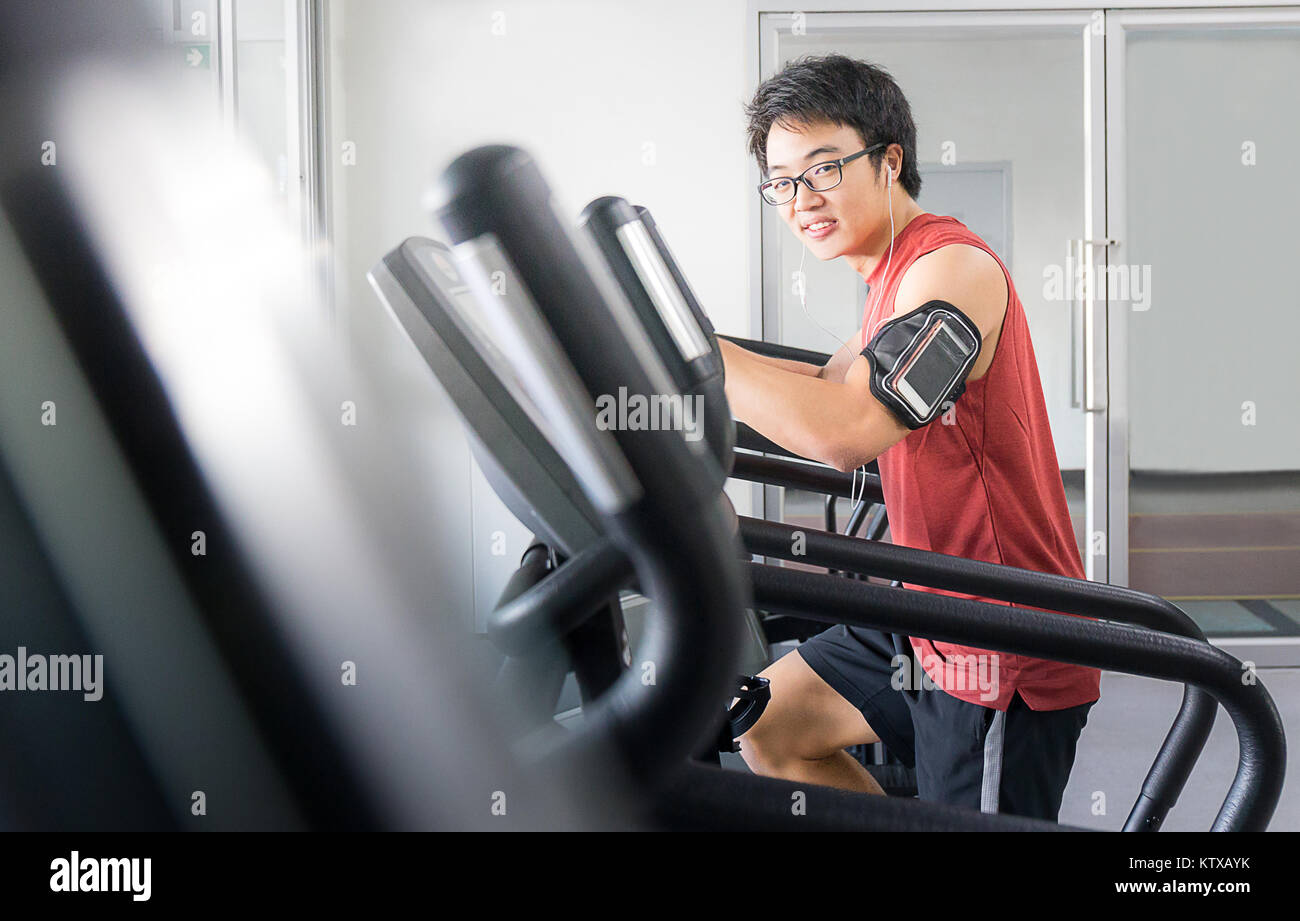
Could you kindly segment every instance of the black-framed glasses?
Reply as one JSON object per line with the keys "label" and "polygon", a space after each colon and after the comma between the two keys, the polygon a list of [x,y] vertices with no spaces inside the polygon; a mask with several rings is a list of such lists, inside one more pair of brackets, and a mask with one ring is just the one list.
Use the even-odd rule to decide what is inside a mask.
{"label": "black-framed glasses", "polygon": [[843,166],[886,145],[882,142],[843,158],[813,164],[797,177],[773,177],[758,185],[758,189],[765,202],[774,205],[781,205],[789,202],[796,197],[798,183],[803,182],[809,190],[817,192],[829,191],[842,182]]}

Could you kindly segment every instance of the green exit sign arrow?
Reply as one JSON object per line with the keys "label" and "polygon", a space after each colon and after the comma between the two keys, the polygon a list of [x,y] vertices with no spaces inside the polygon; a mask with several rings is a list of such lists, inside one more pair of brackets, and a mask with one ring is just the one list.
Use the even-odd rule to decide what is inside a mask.
{"label": "green exit sign arrow", "polygon": [[210,44],[190,44],[183,46],[183,57],[187,66],[196,69],[210,69]]}

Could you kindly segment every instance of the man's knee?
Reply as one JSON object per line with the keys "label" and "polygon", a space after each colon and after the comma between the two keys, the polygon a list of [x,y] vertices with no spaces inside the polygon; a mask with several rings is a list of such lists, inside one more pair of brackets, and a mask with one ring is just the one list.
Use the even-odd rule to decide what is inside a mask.
{"label": "man's knee", "polygon": [[740,753],[748,766],[756,773],[771,776],[781,776],[800,763],[828,758],[848,745],[875,740],[874,734],[859,711],[836,693],[794,652],[776,662],[761,674],[771,682],[771,699],[761,718],[739,741]]}
{"label": "man's knee", "polygon": [[766,775],[780,775],[791,762],[799,760],[797,732],[798,722],[796,715],[791,712],[798,703],[798,689],[790,687],[795,682],[786,656],[759,674],[770,682],[771,697],[763,713],[753,727],[737,740],[742,758],[754,773]]}
{"label": "man's knee", "polygon": [[775,728],[786,722],[779,719],[769,719],[771,704],[768,709],[754,726],[738,740],[739,752],[745,762],[754,773],[769,776],[780,776],[790,764],[801,759],[796,752],[796,741],[789,732]]}

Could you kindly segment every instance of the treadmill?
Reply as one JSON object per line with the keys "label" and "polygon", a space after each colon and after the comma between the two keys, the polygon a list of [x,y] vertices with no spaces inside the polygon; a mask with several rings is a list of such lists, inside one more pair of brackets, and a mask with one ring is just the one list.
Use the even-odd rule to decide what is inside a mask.
{"label": "treadmill", "polygon": [[[375,288],[430,364],[498,471],[508,470],[511,484],[524,483],[530,468],[559,456],[606,526],[607,535],[501,606],[495,631],[522,654],[529,642],[552,643],[582,617],[582,610],[632,578],[625,557],[635,550],[610,539],[610,515],[595,498],[611,493],[595,443],[609,447],[609,433],[592,430],[591,395],[628,385],[623,376],[650,368],[652,393],[677,392],[651,338],[593,248],[559,221],[542,178],[526,155],[514,148],[492,147],[475,150],[456,160],[443,176],[439,215],[456,248],[451,253],[430,240],[408,239],[371,272]],[[1225,676],[1240,674],[1234,659],[1198,640],[1119,623],[1119,619],[1194,632],[1168,603],[1129,591],[828,535],[815,535],[818,555],[841,568],[989,595],[1112,621],[1103,623],[890,588],[852,580],[731,560],[749,575],[756,606],[834,622],[856,623],[990,648],[1179,680],[1192,686],[1130,822],[1138,828],[1157,828],[1208,734],[1205,690],[1224,703],[1243,737],[1241,764],[1215,828],[1263,827],[1276,804],[1284,746],[1274,705],[1259,684],[1248,690],[1225,686]],[[671,432],[613,432],[624,456],[612,467],[642,484],[641,504],[651,497],[686,514],[706,513],[727,519],[718,485],[721,465],[704,449]],[[675,797],[657,800],[671,824],[711,821],[734,828],[723,807],[743,787],[751,807],[744,827],[785,827],[779,782],[695,766]],[[463,392],[466,379],[485,372],[498,378],[497,397],[526,392],[539,412],[516,405],[514,426],[531,426],[551,450],[531,454],[491,440]],[[863,805],[862,798],[817,791],[837,801],[840,819],[858,827],[909,827],[897,803]],[[971,821],[1039,823],[903,801],[916,821],[971,828]],[[751,551],[778,557],[777,537],[789,537],[780,524],[741,522]],[[696,470],[691,481],[664,482],[668,464],[654,464],[669,451],[686,452],[681,468]],[[554,498],[573,494],[557,467],[544,474]],[[503,500],[539,509],[545,498],[507,490]],[[725,676],[697,673],[689,679],[725,689]],[[696,742],[717,731],[723,698],[718,692],[712,723]],[[604,712],[630,711],[635,693]],[[455,279],[444,270],[434,252],[457,270]],[[460,279],[468,281],[474,302],[463,297]],[[676,491],[692,501],[666,501]],[[473,386],[481,394],[492,388],[480,381]],[[517,373],[514,386],[500,380]]]}
{"label": "treadmill", "polygon": [[[738,433],[737,446],[778,455],[777,459],[737,454],[733,472],[749,480],[824,492],[826,500],[826,534],[752,518],[741,518],[740,529],[745,546],[756,555],[820,565],[850,578],[883,577],[899,588],[903,581],[1082,615],[1133,623],[1206,642],[1203,633],[1179,608],[1154,595],[884,544],[855,542],[835,535],[834,498],[847,493],[857,499],[846,532],[851,536],[867,517],[866,501],[878,500],[868,532],[877,536],[886,517],[878,474],[869,472],[859,492],[857,476],[810,464],[749,430]],[[712,326],[647,210],[612,196],[596,199],[583,211],[582,222],[616,276],[634,312],[647,328],[684,393],[702,393],[706,416],[729,417],[722,381],[722,361]],[[1124,826],[1125,830],[1157,830],[1172,808],[1213,724],[1214,700],[1200,688],[1185,686],[1182,708],[1153,765]],[[685,338],[675,330],[696,323],[714,351],[712,363],[679,347]],[[762,343],[759,350],[782,358],[824,364],[829,356]],[[875,767],[882,779],[896,780],[898,768]],[[796,534],[802,538],[804,553],[792,554]],[[796,610],[794,624],[806,624],[810,620]],[[641,235],[652,245],[640,244]]]}

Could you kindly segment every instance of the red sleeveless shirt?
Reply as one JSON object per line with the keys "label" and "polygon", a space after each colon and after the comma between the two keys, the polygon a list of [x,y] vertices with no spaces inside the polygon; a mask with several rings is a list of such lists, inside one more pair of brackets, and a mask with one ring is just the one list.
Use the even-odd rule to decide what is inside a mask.
{"label": "red sleeveless shirt", "polygon": [[[910,434],[878,457],[893,543],[1074,578],[1085,578],[1069,514],[1025,312],[1004,265],[998,260],[1008,283],[1008,304],[992,362],[983,378],[973,382],[944,416]],[[1099,670],[911,637],[911,645],[926,674],[948,694],[974,704],[1005,711],[1017,691],[1031,710],[1058,710],[1099,699]],[[947,245],[968,244],[996,256],[984,242],[956,219],[924,213],[913,219],[897,234],[887,276],[884,259],[870,275],[863,343],[895,312],[895,298],[903,275],[918,258]],[[914,589],[968,598],[978,597],[910,585]]]}

